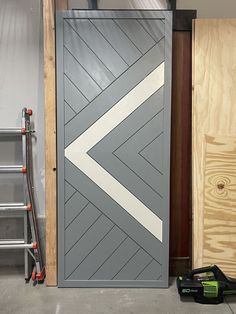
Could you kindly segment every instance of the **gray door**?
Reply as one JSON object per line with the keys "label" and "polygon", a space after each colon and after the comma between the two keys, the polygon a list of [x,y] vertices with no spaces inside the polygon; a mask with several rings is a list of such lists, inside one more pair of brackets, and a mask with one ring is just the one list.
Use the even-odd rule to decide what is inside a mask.
{"label": "gray door", "polygon": [[171,40],[172,24],[171,13],[167,11],[72,11],[59,13],[57,17],[57,98],[58,182],[58,271],[59,287],[164,287],[168,285],[169,184],[171,67]]}

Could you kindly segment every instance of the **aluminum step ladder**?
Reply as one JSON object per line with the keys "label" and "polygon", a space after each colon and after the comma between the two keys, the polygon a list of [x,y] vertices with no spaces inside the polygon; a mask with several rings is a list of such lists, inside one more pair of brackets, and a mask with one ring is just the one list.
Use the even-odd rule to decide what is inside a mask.
{"label": "aluminum step ladder", "polygon": [[0,212],[7,213],[11,212],[14,213],[22,213],[24,220],[24,239],[5,239],[0,240],[0,249],[24,249],[25,273],[25,279],[27,283],[31,277],[34,283],[43,282],[45,277],[45,268],[43,262],[40,244],[37,221],[37,217],[34,198],[33,174],[32,161],[32,152],[31,137],[34,132],[31,128],[30,116],[32,115],[32,109],[23,108],[22,113],[22,128],[8,128],[0,129],[0,136],[21,136],[22,140],[22,155],[23,165],[13,165],[0,166],[0,173],[4,174],[8,173],[22,173],[23,177],[24,191],[24,203],[0,203]]}

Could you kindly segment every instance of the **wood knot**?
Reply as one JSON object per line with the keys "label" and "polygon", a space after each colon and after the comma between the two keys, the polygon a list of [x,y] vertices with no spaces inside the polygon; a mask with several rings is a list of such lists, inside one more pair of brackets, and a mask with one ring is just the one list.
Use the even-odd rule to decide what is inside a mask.
{"label": "wood knot", "polygon": [[225,184],[223,183],[219,183],[218,182],[217,187],[219,190],[223,190],[225,188]]}

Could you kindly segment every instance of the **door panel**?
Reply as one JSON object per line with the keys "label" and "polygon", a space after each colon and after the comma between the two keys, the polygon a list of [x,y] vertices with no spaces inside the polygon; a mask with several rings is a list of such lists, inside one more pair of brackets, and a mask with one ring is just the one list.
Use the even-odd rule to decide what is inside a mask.
{"label": "door panel", "polygon": [[171,42],[171,14],[167,11],[70,11],[57,14],[57,94],[58,184],[58,244],[59,286],[64,287],[128,286],[163,287],[168,285],[169,184],[170,124]]}

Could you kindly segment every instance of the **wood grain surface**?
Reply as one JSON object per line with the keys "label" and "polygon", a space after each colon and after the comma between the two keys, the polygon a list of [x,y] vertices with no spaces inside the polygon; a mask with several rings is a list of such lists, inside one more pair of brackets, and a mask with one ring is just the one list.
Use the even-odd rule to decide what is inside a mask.
{"label": "wood grain surface", "polygon": [[[235,163],[231,162],[227,167],[232,176],[225,172],[225,166],[230,154],[232,154],[233,145],[232,138],[236,138],[236,39],[236,19],[208,19],[204,20],[195,20],[194,24],[193,47],[193,109],[192,118],[193,124],[192,128],[193,138],[192,146],[193,198],[193,267],[200,267],[204,265],[214,263],[219,264],[226,273],[236,274],[236,264],[232,265],[232,258],[235,254],[235,246],[236,240],[234,220],[235,220],[235,201],[229,197],[235,193],[235,187],[233,183],[225,198],[219,197],[219,190],[210,190],[210,176],[209,172],[213,171],[214,163],[218,163],[219,175],[234,183]],[[218,154],[223,155],[222,160],[215,158]],[[221,145],[217,145],[219,137]],[[230,148],[227,154],[228,144]],[[216,150],[214,155],[212,151]]]}
{"label": "wood grain surface", "polygon": [[205,178],[204,193],[204,222],[203,253],[203,265],[216,264],[222,268],[227,274],[233,277],[236,277],[236,137],[216,137],[206,136]]}
{"label": "wood grain surface", "polygon": [[57,196],[56,173],[56,82],[55,59],[55,10],[63,10],[67,9],[67,0],[43,0],[43,14],[44,36],[44,95],[45,117],[45,197],[46,199],[45,204],[46,226],[46,284],[49,286],[53,286],[57,285]]}
{"label": "wood grain surface", "polygon": [[56,172],[54,171],[56,168],[56,105],[55,82],[55,48],[54,15],[54,1],[44,0],[43,3],[44,37],[44,91],[45,113],[45,193],[46,201],[45,205],[46,223],[46,284],[52,286],[57,284],[57,221],[56,192]]}

